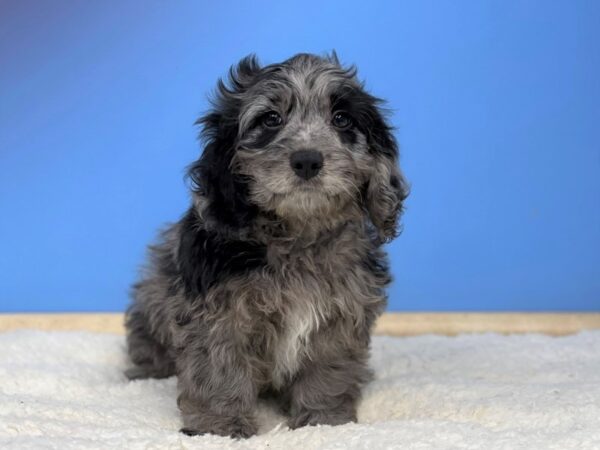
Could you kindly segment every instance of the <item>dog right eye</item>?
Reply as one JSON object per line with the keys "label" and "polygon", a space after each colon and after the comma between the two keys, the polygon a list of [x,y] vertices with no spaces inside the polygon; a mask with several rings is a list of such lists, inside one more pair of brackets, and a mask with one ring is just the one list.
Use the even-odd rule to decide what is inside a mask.
{"label": "dog right eye", "polygon": [[282,117],[276,112],[274,111],[270,111],[263,115],[262,120],[263,125],[267,127],[268,128],[276,128],[282,125],[283,121]]}

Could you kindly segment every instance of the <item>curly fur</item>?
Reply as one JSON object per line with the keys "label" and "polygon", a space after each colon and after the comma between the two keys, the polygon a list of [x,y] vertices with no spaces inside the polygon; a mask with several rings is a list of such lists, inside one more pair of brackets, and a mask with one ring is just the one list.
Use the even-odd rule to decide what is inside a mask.
{"label": "curly fur", "polygon": [[[253,414],[258,397],[267,394],[277,399],[289,416],[289,425],[339,424],[356,420],[356,405],[362,387],[372,376],[367,365],[371,327],[386,305],[385,288],[390,281],[386,258],[380,246],[395,237],[407,187],[397,164],[397,145],[376,98],[367,93],[357,79],[355,68],[343,68],[335,55],[323,57],[303,53],[281,63],[261,67],[252,55],[230,70],[229,83],[220,82],[212,110],[198,121],[205,145],[201,158],[188,169],[193,184],[192,205],[180,221],[165,229],[158,244],[150,247],[150,264],[133,291],[133,300],[126,314],[128,351],[134,365],[126,374],[131,378],[178,376],[178,402],[186,434],[208,433],[244,437],[254,434],[257,428]],[[317,175],[308,180],[296,175],[289,159],[298,151],[318,152],[324,162]],[[343,110],[351,119],[351,126],[341,129],[332,125],[332,114]],[[284,119],[279,127],[265,126],[264,117],[271,110]]]}

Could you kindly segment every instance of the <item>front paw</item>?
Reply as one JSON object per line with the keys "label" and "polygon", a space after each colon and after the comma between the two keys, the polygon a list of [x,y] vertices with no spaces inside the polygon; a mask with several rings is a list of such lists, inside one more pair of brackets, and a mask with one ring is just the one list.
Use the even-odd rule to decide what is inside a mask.
{"label": "front paw", "polygon": [[350,422],[356,422],[356,414],[353,408],[342,408],[344,409],[332,410],[304,410],[298,411],[292,415],[288,421],[288,426],[292,429],[294,429],[306,426],[323,425],[332,425],[332,426],[344,424]]}
{"label": "front paw", "polygon": [[228,436],[235,439],[244,438],[249,438],[257,433],[257,427],[252,417],[238,416],[229,417],[210,414],[195,414],[191,416],[184,417],[184,427],[179,431],[189,436],[208,434],[213,434],[223,436]]}
{"label": "front paw", "polygon": [[167,378],[174,375],[174,371],[173,371],[168,367],[157,367],[150,365],[137,365],[125,370],[124,373],[125,375],[130,381],[137,380],[153,378],[160,379]]}

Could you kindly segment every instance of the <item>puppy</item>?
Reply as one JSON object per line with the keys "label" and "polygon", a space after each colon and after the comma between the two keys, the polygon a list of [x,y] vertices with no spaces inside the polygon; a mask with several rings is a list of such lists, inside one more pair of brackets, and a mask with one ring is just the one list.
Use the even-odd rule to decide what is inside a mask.
{"label": "puppy", "polygon": [[228,84],[220,80],[212,110],[198,121],[205,148],[199,160],[188,168],[193,190],[191,206],[181,219],[164,231],[158,244],[150,247],[150,262],[141,280],[133,287],[133,300],[126,313],[128,353],[135,366],[126,373],[130,379],[178,375],[178,405],[183,418],[183,433],[249,437],[257,432],[254,410],[261,394],[276,397],[289,417],[290,428],[321,424],[337,425],[356,420],[356,408],[362,387],[371,378],[368,362],[371,328],[386,304],[385,286],[391,281],[382,244],[395,237],[407,186],[397,164],[397,143],[380,109],[381,101],[366,92],[356,76],[356,68],[342,68],[335,54],[323,57],[301,53],[281,63],[261,67],[254,56],[246,57],[230,70]]}

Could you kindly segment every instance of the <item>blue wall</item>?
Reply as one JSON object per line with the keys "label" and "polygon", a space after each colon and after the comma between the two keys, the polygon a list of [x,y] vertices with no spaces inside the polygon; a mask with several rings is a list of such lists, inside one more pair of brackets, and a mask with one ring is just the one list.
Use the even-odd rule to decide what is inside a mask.
{"label": "blue wall", "polygon": [[600,310],[600,1],[430,1],[336,2],[126,1],[112,2],[16,1],[0,2],[0,311],[122,310],[146,245],[163,222],[177,219],[188,203],[182,169],[199,154],[193,120],[207,108],[206,94],[231,63],[253,51],[265,62],[275,62],[301,51],[321,52],[335,48],[343,61],[357,63],[372,92],[389,100],[403,153],[402,165],[413,187],[404,221],[405,233],[389,247],[396,281],[391,291],[391,310]]}

